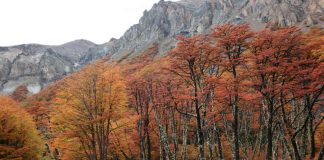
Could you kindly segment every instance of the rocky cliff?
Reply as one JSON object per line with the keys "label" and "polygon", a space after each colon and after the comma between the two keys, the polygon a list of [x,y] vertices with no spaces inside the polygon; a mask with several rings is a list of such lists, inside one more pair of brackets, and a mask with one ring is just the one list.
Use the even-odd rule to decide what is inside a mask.
{"label": "rocky cliff", "polygon": [[119,39],[114,39],[107,43],[108,49],[108,54],[114,59],[118,59],[135,56],[140,53],[153,43],[158,43],[160,54],[163,54],[175,45],[175,36],[179,34],[188,35],[200,34],[208,32],[213,26],[224,23],[242,23],[246,22],[250,23],[253,29],[260,29],[270,25],[287,26],[296,25],[305,28],[316,25],[323,27],[324,15],[323,17],[324,0],[183,0],[176,2],[165,1],[161,0],[160,2],[154,5],[150,11],[144,11],[143,17],[140,19],[139,23],[133,26]]}
{"label": "rocky cliff", "polygon": [[305,28],[316,25],[322,27],[324,23],[323,9],[324,7],[324,0],[183,0],[176,2],[172,2],[161,0],[148,11],[144,11],[143,16],[139,21],[139,23],[133,26],[119,39],[112,39],[108,42],[102,45],[97,45],[85,40],[75,41],[59,46],[46,46],[34,44],[0,48],[0,91],[8,93],[12,92],[18,85],[27,84],[28,88],[31,92],[36,92],[49,83],[61,78],[65,75],[74,71],[93,60],[106,56],[110,57],[113,60],[117,60],[131,58],[136,56],[153,44],[158,44],[160,56],[175,46],[175,36],[180,34],[189,36],[208,32],[215,25],[229,22],[232,23],[240,23],[249,22],[254,29],[260,29],[270,25],[286,26],[295,25]]}
{"label": "rocky cliff", "polygon": [[[77,70],[90,61],[84,61],[84,56],[91,52],[95,48],[101,45],[97,45],[89,41],[83,40],[77,40],[62,45],[56,46],[50,46],[34,44],[30,44],[8,47],[0,47],[0,91],[4,93],[11,93],[17,86],[22,85],[27,85],[28,90],[32,93],[36,93],[42,88],[48,84],[61,78],[65,75]],[[105,47],[99,47],[101,51]],[[99,53],[100,53],[99,49],[95,49]]]}

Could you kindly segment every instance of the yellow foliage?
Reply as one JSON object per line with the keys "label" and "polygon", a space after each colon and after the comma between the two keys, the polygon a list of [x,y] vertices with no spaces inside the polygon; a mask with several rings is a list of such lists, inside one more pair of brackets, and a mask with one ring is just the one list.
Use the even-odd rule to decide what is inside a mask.
{"label": "yellow foliage", "polygon": [[30,115],[25,111],[14,101],[12,99],[0,96],[0,159],[40,159],[43,151],[43,143],[40,137],[39,133],[36,129],[36,127]]}
{"label": "yellow foliage", "polygon": [[[101,63],[91,65],[80,72],[68,78],[63,85],[62,90],[58,93],[58,97],[55,101],[56,110],[54,111],[52,119],[55,138],[54,142],[54,146],[58,147],[62,152],[62,159],[83,159],[87,157],[87,154],[100,154],[95,152],[100,147],[99,143],[109,146],[107,152],[111,153],[112,147],[110,143],[114,142],[111,140],[112,132],[127,127],[127,122],[124,118],[127,110],[127,100],[124,82],[120,74],[119,69],[111,66],[107,66]],[[89,147],[92,141],[97,141],[96,149]]]}

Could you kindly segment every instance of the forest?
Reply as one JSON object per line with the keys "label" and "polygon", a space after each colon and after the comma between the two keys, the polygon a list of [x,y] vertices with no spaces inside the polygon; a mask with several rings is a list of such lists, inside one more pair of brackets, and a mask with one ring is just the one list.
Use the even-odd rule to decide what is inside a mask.
{"label": "forest", "polygon": [[169,160],[246,159],[250,160],[265,159],[269,160],[286,159],[296,160],[307,159],[324,159],[324,93],[324,29],[314,28],[305,31],[295,27],[274,27],[256,31],[252,30],[248,24],[223,24],[215,27],[207,34],[189,37],[182,35],[176,37],[177,45],[164,56],[158,55],[159,46],[153,43],[137,57],[130,58],[126,56],[121,61],[113,61],[108,57],[94,62],[80,70],[49,86],[36,95],[29,95],[26,86],[19,86],[11,96],[0,96],[0,160],[106,160],[111,159],[140,160]]}

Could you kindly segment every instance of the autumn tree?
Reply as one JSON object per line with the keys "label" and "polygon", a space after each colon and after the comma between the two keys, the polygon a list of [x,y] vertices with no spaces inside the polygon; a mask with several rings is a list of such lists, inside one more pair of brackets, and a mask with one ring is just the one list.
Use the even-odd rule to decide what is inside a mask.
{"label": "autumn tree", "polygon": [[24,85],[20,85],[22,86],[18,86],[12,94],[11,96],[12,98],[13,99],[18,102],[20,102],[26,99],[27,97],[27,95],[29,92],[26,86]]}
{"label": "autumn tree", "polygon": [[254,33],[250,31],[250,27],[246,24],[239,25],[227,24],[224,25],[221,25],[216,27],[211,34],[211,38],[212,37],[216,43],[217,48],[221,58],[221,62],[215,65],[221,66],[225,72],[229,72],[231,77],[232,75],[232,80],[228,80],[228,82],[232,82],[231,86],[234,86],[227,90],[230,92],[228,96],[229,97],[228,102],[228,107],[232,108],[233,120],[232,126],[233,128],[234,159],[240,159],[239,134],[239,108],[238,104],[240,99],[239,94],[240,83],[244,77],[242,75],[242,71],[241,71],[244,66],[246,62],[243,55],[242,55],[249,45],[249,40],[253,37]]}
{"label": "autumn tree", "polygon": [[[125,86],[118,69],[111,66],[108,66],[103,63],[97,63],[89,66],[80,72],[66,80],[66,82],[56,101],[57,110],[54,114],[53,123],[57,139],[56,141],[62,152],[63,159],[81,159],[98,160],[114,158],[119,156],[113,148],[113,144],[118,142],[111,139],[117,135],[112,136],[114,132],[127,126],[127,117],[123,117],[126,112],[126,99]],[[132,155],[125,153],[122,155],[127,158]]]}
{"label": "autumn tree", "polygon": [[36,127],[30,115],[25,111],[12,99],[0,96],[0,159],[40,159],[42,155],[44,145],[41,138],[39,133],[36,129]]}
{"label": "autumn tree", "polygon": [[157,138],[154,133],[154,126],[155,124],[151,121],[154,121],[152,110],[152,106],[150,103],[149,98],[147,92],[147,83],[145,75],[146,73],[145,68],[153,62],[154,57],[158,52],[158,44],[153,44],[145,50],[142,54],[127,61],[122,64],[123,68],[123,75],[128,77],[127,82],[128,100],[130,105],[134,111],[136,115],[137,119],[135,123],[136,125],[136,131],[134,131],[134,138],[137,142],[139,147],[140,152],[138,156],[142,159],[154,159],[158,155],[154,155],[154,145],[159,140],[154,140]]}
{"label": "autumn tree", "polygon": [[324,75],[324,65],[323,61],[324,49],[324,33],[323,29],[317,28],[313,28],[308,32],[301,35],[301,44],[299,47],[299,57],[298,55],[299,68],[296,72],[297,86],[299,87],[294,87],[293,92],[296,92],[295,96],[299,97],[304,105],[306,114],[302,127],[298,128],[296,133],[301,132],[302,129],[304,133],[304,138],[303,147],[301,148],[303,158],[307,153],[307,138],[308,136],[310,149],[309,153],[311,158],[314,158],[316,150],[315,145],[315,134],[319,126],[323,124],[322,122],[324,118],[317,115],[318,112],[323,104],[322,99],[324,88],[324,80],[322,75]]}
{"label": "autumn tree", "polygon": [[213,58],[213,51],[211,48],[209,38],[206,36],[200,35],[202,36],[196,36],[189,38],[178,36],[178,42],[176,48],[171,51],[170,56],[172,59],[170,71],[176,76],[181,77],[183,83],[187,85],[191,90],[187,94],[192,97],[195,112],[194,116],[196,120],[197,130],[197,138],[198,144],[199,158],[204,158],[204,141],[203,126],[204,124],[203,119],[203,115],[202,110],[206,111],[206,107],[205,102],[202,97],[207,75],[209,70],[208,70],[211,65],[211,61]]}
{"label": "autumn tree", "polygon": [[[307,44],[303,43],[303,38],[299,30],[295,27],[291,27],[275,30],[276,31],[266,30],[259,32],[251,46],[253,69],[252,75],[255,89],[260,93],[263,98],[263,103],[267,108],[266,120],[267,128],[266,134],[267,140],[267,159],[272,159],[273,153],[273,138],[277,129],[279,133],[283,132],[288,139],[283,138],[285,142],[290,141],[294,155],[290,154],[290,158],[301,159],[301,157],[296,139],[300,132],[305,128],[307,123],[312,115],[313,106],[315,105],[323,90],[323,84],[318,79],[323,71],[320,67],[319,58],[312,53],[312,50],[318,48],[311,44]],[[306,100],[303,107],[299,107],[300,98]],[[304,121],[299,121],[305,118],[299,115],[304,115],[306,109],[308,112]],[[279,122],[283,124],[280,128],[274,126],[274,124]],[[278,118],[282,118],[282,121],[277,122]],[[289,152],[289,145],[286,144],[287,148]]]}

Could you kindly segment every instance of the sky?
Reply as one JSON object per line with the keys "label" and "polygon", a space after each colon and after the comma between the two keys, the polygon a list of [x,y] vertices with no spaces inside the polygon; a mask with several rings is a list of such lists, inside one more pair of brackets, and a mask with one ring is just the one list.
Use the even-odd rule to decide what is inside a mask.
{"label": "sky", "polygon": [[52,45],[57,45],[78,39],[86,39],[98,44],[108,42],[112,38],[119,38],[131,26],[137,24],[145,9],[149,10],[149,9],[160,0],[0,0],[0,46],[8,46],[21,44],[34,43]]}

